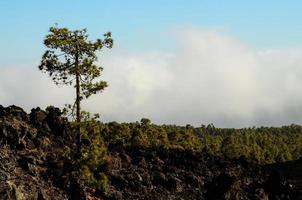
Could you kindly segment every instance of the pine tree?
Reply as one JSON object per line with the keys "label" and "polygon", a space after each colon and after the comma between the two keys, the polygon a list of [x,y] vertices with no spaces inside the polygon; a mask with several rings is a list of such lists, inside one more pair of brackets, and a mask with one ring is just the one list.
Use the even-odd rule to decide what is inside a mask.
{"label": "pine tree", "polygon": [[[107,85],[107,83],[98,79],[100,76],[103,69],[95,64],[97,60],[96,52],[104,47],[112,48],[113,44],[113,40],[110,32],[104,33],[104,40],[98,39],[92,42],[88,40],[87,29],[75,30],[70,30],[67,28],[61,28],[54,26],[49,29],[49,34],[45,36],[44,44],[47,49],[42,57],[41,63],[39,69],[49,75],[57,85],[73,85],[76,90],[76,98],[72,108],[72,112],[73,116],[76,116],[76,120],[79,124],[81,121],[81,108],[80,104],[83,99],[102,91]],[[81,145],[81,134],[79,129],[77,136],[77,143],[79,150]]]}

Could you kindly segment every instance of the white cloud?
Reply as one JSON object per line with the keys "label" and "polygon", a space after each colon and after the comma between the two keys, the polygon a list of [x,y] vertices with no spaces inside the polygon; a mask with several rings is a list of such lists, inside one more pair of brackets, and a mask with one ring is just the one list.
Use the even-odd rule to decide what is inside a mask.
{"label": "white cloud", "polygon": [[58,88],[58,86],[54,85],[46,75],[39,72],[38,67],[33,66],[32,68],[16,68],[10,68],[6,67],[0,68],[0,104],[7,106],[13,104],[23,107],[25,110],[30,111],[30,109],[39,106],[43,108],[51,104],[52,105],[60,106],[72,99],[72,91],[65,87]]}
{"label": "white cloud", "polygon": [[[133,53],[116,49],[111,50],[102,57],[102,64],[105,68],[103,78],[109,82],[109,87],[101,94],[93,97],[84,103],[84,107],[93,112],[101,112],[103,119],[107,121],[136,121],[143,117],[148,117],[157,123],[171,123],[184,124],[188,123],[196,125],[211,123],[221,127],[237,127],[259,125],[279,125],[293,123],[302,123],[302,73],[302,67],[299,66],[302,61],[302,49],[289,49],[257,51],[230,36],[211,31],[190,28],[177,33],[177,39],[178,43],[177,48],[168,52],[149,52]],[[49,104],[53,104],[59,106],[72,101],[73,97],[72,89],[58,88],[36,69],[0,68],[0,101],[4,104],[17,104],[28,108],[40,105],[44,107]]]}

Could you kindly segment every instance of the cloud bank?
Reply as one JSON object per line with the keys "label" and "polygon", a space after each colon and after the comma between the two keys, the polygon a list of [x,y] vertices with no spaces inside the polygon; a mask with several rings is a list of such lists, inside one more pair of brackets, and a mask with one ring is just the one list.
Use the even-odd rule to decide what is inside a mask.
{"label": "cloud bank", "polygon": [[[153,122],[161,124],[178,124],[182,125],[189,124],[196,125],[213,123],[217,127],[240,127],[257,125],[276,126],[293,123],[302,124],[302,66],[302,49],[285,49],[263,50],[259,51],[251,48],[235,38],[215,31],[191,28],[178,32],[176,36],[176,48],[167,52],[132,52],[125,50],[121,50],[118,46],[101,57],[101,62],[105,70],[102,78],[109,82],[109,86],[102,94],[94,96],[84,102],[84,108],[92,112],[100,112],[104,121],[137,121],[144,117],[150,118]],[[44,107],[50,104],[60,106],[73,100],[73,89],[64,87],[59,88],[52,83],[49,78],[42,74],[34,66],[30,68],[0,68],[0,103],[5,105],[16,104],[29,109],[38,105]]]}

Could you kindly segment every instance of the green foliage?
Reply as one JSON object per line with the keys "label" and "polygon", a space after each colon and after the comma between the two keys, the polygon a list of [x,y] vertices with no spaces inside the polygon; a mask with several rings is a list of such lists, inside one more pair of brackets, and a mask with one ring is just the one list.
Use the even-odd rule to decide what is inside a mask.
{"label": "green foliage", "polygon": [[77,131],[80,127],[83,138],[83,145],[81,149],[80,155],[78,155],[76,151],[72,150],[72,147],[66,146],[63,147],[62,155],[64,159],[69,160],[73,165],[74,171],[73,173],[88,186],[102,190],[106,190],[109,185],[109,181],[107,177],[104,173],[98,171],[98,167],[102,165],[106,162],[108,153],[107,146],[104,141],[102,134],[101,136],[102,128],[101,122],[97,121],[99,116],[97,114],[90,118],[90,113],[82,111],[83,119],[86,119],[80,123],[76,122],[71,123],[73,130]]}
{"label": "green foliage", "polygon": [[140,146],[149,148],[152,147],[179,148],[183,149],[200,150],[204,147],[199,137],[195,132],[197,130],[192,127],[191,128],[175,126],[169,126],[165,125],[161,126],[153,124],[151,122],[149,119],[143,118],[140,123],[123,123],[111,122],[106,124],[98,122],[98,129],[97,131],[104,142],[108,145],[122,144],[125,146]]}
{"label": "green foliage", "polygon": [[235,129],[221,129],[213,127],[204,127],[199,128],[203,135],[206,149],[216,155],[221,155],[232,158],[237,158],[241,156],[252,159],[257,160],[261,163],[273,163],[299,159],[301,157],[302,145],[302,127],[298,125],[291,125],[289,126],[284,126],[280,128],[270,127]]}
{"label": "green foliage", "polygon": [[129,123],[116,123],[118,122],[103,123],[99,122],[97,117],[90,117],[90,113],[82,112],[87,117],[83,117],[84,121],[79,123],[73,122],[73,126],[77,130],[79,126],[83,135],[83,140],[88,141],[83,147],[81,151],[81,156],[79,160],[74,160],[74,152],[68,147],[64,147],[62,156],[73,162],[79,178],[89,186],[96,189],[105,191],[109,187],[110,183],[108,177],[99,169],[108,161],[108,147],[112,145],[137,146],[145,148],[155,148],[159,147],[169,149],[178,149],[198,151],[206,151],[217,156],[223,156],[231,158],[238,158],[243,156],[249,159],[256,160],[264,164],[294,160],[300,158],[302,154],[302,127],[297,125],[286,126],[279,128],[268,128],[264,127],[256,128],[234,129],[224,129],[216,128],[212,125],[204,126],[197,128],[187,125],[186,127],[171,125],[155,125],[148,119],[142,119],[141,122]]}
{"label": "green foliage", "polygon": [[[50,27],[49,32],[44,41],[44,45],[48,48],[47,49],[43,56],[39,69],[53,77],[54,82],[57,84],[72,84],[73,80],[69,79],[70,77],[75,75],[78,71],[83,78],[81,84],[82,88],[82,92],[86,98],[87,97],[104,87],[105,83],[99,81],[92,85],[92,80],[100,76],[102,68],[93,64],[97,59],[95,52],[102,49],[104,46],[110,48],[112,47],[113,43],[110,32],[104,34],[105,40],[98,39],[94,42],[88,41],[88,35],[86,29],[72,31],[66,28]],[[78,62],[78,66],[76,66],[76,62]]]}
{"label": "green foliage", "polygon": [[187,149],[198,151],[205,150],[214,155],[223,156],[231,158],[238,158],[242,156],[251,159],[259,161],[261,163],[269,163],[280,162],[299,159],[302,154],[302,127],[298,125],[292,125],[279,128],[269,127],[234,129],[224,129],[216,128],[212,125],[204,126],[197,128],[190,126],[183,127],[172,125],[164,125],[160,126],[153,124],[147,119],[142,119],[140,123],[124,123],[120,124],[116,122],[112,122],[107,124],[100,124],[100,137],[102,137],[106,145],[120,143],[126,146],[129,146],[156,147]]}
{"label": "green foliage", "polygon": [[[78,104],[83,98],[87,98],[103,90],[107,85],[107,83],[98,79],[100,76],[103,68],[94,64],[97,60],[96,52],[102,49],[103,47],[112,48],[113,44],[113,40],[110,32],[104,34],[104,40],[98,39],[93,42],[88,40],[87,29],[76,30],[72,31],[67,28],[61,28],[54,26],[49,29],[49,34],[45,36],[44,44],[47,49],[42,57],[41,63],[39,67],[40,70],[48,74],[52,77],[53,81],[57,84],[70,85],[74,85],[77,90],[77,98]],[[75,106],[79,107],[79,104],[72,106],[72,111]]]}
{"label": "green foliage", "polygon": [[121,144],[119,143],[125,144],[129,144],[130,138],[131,140],[131,132],[130,127],[129,127],[124,123],[120,124],[116,122],[111,122],[107,124],[106,125],[102,124],[102,132],[101,134],[107,144]]}
{"label": "green foliage", "polygon": [[[280,128],[268,127],[236,129],[226,129],[216,128],[212,125],[195,128],[189,125],[185,127],[173,125],[155,125],[148,119],[142,119],[141,122],[129,123],[119,123],[115,122],[105,123],[98,122],[98,116],[91,117],[88,112],[82,112],[84,121],[79,123],[73,122],[72,124],[77,131],[80,126],[83,138],[86,142],[81,151],[81,155],[79,160],[73,160],[80,177],[87,185],[102,190],[106,190],[110,184],[108,178],[103,172],[99,171],[100,166],[104,165],[108,159],[108,148],[110,145],[139,146],[145,148],[155,148],[178,149],[198,151],[206,151],[217,156],[224,156],[230,158],[238,158],[242,156],[251,159],[256,160],[263,164],[288,161],[299,159],[302,154],[302,126],[296,125],[285,126]],[[74,157],[74,152],[68,147],[64,147],[62,156],[71,161]]]}
{"label": "green foliage", "polygon": [[142,118],[141,121],[141,125],[144,126],[149,126],[151,124],[151,120],[147,118]]}
{"label": "green foliage", "polygon": [[84,164],[80,170],[81,174],[81,179],[85,181],[85,182],[88,186],[96,188],[100,190],[105,191],[107,190],[110,184],[109,181],[108,177],[103,173],[100,173],[96,175],[95,174],[88,166],[85,165]]}
{"label": "green foliage", "polygon": [[107,190],[110,184],[108,177],[107,178],[106,174],[102,173],[99,173],[97,177],[97,188],[101,190]]}

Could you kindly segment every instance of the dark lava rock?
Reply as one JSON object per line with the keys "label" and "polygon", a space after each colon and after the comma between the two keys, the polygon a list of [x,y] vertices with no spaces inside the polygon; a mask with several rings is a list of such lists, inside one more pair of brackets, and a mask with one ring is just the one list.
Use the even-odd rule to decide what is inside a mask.
{"label": "dark lava rock", "polygon": [[79,180],[73,179],[72,178],[70,185],[69,191],[70,199],[75,200],[86,200],[87,198],[87,196],[85,192],[84,187],[80,182],[79,184]]}
{"label": "dark lava rock", "polygon": [[[294,188],[265,166],[258,165],[256,162],[250,162],[242,158],[232,160],[213,156],[205,152],[200,152],[202,153],[180,150],[152,149],[145,149],[137,147],[128,147],[119,150],[118,154],[116,150],[110,154],[112,164],[107,167],[106,172],[111,182],[111,189],[107,192],[107,196],[102,196],[106,199],[111,191],[112,195],[121,191],[124,199],[163,199],[167,200],[182,199],[208,199],[212,200],[221,199],[231,200],[236,199],[241,199],[245,200],[252,199],[266,200],[271,199],[299,199],[300,191]],[[129,156],[127,165],[121,164],[124,159],[125,155]]]}
{"label": "dark lava rock", "polygon": [[235,182],[236,178],[224,173],[216,177],[210,182],[205,185],[206,192],[205,195],[206,199],[212,200],[219,199],[223,199],[225,198],[225,194],[230,190],[231,185]]}
{"label": "dark lava rock", "polygon": [[8,106],[10,107],[6,107],[6,108],[0,105],[0,118],[5,117],[15,117],[19,119],[20,120],[28,122],[29,119],[27,113],[21,108],[14,105]]}
{"label": "dark lava rock", "polygon": [[[50,106],[45,112],[39,108],[32,109],[29,115],[17,106],[0,107],[0,199],[9,200],[21,199],[48,200],[77,199],[81,200],[106,199],[127,199],[186,200],[207,199],[246,200],[250,199],[261,200],[276,199],[280,200],[291,199],[295,200],[302,199],[301,190],[295,183],[301,182],[301,162],[284,164],[285,165],[262,166],[253,161],[242,158],[232,160],[211,155],[206,152],[195,152],[187,150],[158,148],[145,148],[133,146],[126,147],[118,143],[109,145],[108,162],[96,168],[96,174],[105,173],[109,179],[110,185],[106,190],[96,189],[83,183],[74,172],[73,162],[62,157],[62,147],[66,145],[75,151],[75,139],[72,133],[71,126],[59,109]],[[86,141],[84,145],[90,146],[91,141]],[[283,177],[290,177],[289,181]],[[291,172],[294,166],[295,173]]]}
{"label": "dark lava rock", "polygon": [[[46,119],[50,114],[38,108],[32,110],[31,114],[28,115],[24,110],[16,106],[12,106],[6,107],[0,106],[0,199],[19,200],[28,199],[51,200],[49,199],[59,200],[68,198],[67,190],[65,191],[53,186],[54,181],[55,179],[52,168],[48,165],[48,161],[57,156],[62,146],[60,140],[65,139],[67,144],[69,139],[56,137],[55,128],[51,129],[45,129],[46,126],[56,126],[63,128],[67,125],[59,115],[50,117],[52,121],[57,121],[57,125],[51,124]],[[63,131],[69,131],[68,127],[67,129]]]}

